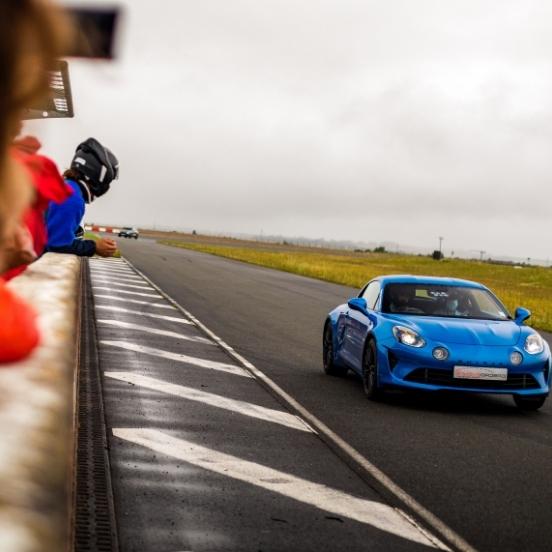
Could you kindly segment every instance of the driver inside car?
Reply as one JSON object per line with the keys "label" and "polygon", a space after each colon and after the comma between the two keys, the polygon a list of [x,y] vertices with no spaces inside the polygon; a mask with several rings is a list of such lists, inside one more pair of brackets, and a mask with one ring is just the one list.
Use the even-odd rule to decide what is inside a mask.
{"label": "driver inside car", "polygon": [[389,306],[390,312],[397,313],[418,313],[423,312],[418,308],[414,307],[412,304],[412,300],[414,297],[415,289],[411,286],[397,286],[393,289]]}
{"label": "driver inside car", "polygon": [[435,315],[448,316],[467,316],[469,313],[469,307],[467,303],[467,298],[458,293],[456,290],[450,290],[447,297],[443,298],[439,309],[435,311]]}

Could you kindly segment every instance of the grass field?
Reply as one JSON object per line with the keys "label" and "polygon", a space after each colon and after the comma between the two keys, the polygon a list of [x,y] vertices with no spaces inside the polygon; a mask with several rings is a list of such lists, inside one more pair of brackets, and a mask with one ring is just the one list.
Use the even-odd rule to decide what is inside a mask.
{"label": "grass field", "polygon": [[159,240],[163,244],[190,249],[323,280],[358,288],[375,276],[389,274],[407,274],[457,277],[481,282],[495,292],[512,313],[518,305],[528,308],[534,313],[529,322],[536,328],[552,331],[552,269],[539,267],[515,268],[511,266],[455,259],[435,261],[428,257],[381,253],[358,253],[329,250],[320,251],[301,247],[280,247],[270,244],[257,243],[254,247],[249,241],[242,245],[236,240],[231,245],[210,244],[203,241]]}

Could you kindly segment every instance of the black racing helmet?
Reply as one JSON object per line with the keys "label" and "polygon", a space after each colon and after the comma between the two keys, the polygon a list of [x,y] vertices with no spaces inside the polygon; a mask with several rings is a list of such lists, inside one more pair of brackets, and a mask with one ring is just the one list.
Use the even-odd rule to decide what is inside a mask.
{"label": "black racing helmet", "polygon": [[111,182],[119,177],[119,162],[113,153],[94,138],[90,138],[78,145],[70,168],[83,175],[85,181],[93,195],[98,197],[104,194],[109,190]]}

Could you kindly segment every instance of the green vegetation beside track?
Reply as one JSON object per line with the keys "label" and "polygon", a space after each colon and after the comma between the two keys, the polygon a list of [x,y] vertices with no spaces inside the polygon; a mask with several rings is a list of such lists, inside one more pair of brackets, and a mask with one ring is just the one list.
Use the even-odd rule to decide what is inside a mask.
{"label": "green vegetation beside track", "polygon": [[260,243],[252,248],[251,242],[246,242],[246,246],[216,244],[175,240],[159,240],[162,244],[194,250],[266,267],[285,271],[326,281],[358,288],[375,276],[389,274],[405,274],[455,277],[481,282],[497,294],[512,313],[518,305],[528,308],[534,313],[529,323],[539,329],[552,331],[552,269],[543,267],[500,265],[483,262],[454,259],[435,261],[428,257],[383,253],[359,253],[331,250],[316,251],[311,248],[295,247],[282,247]]}

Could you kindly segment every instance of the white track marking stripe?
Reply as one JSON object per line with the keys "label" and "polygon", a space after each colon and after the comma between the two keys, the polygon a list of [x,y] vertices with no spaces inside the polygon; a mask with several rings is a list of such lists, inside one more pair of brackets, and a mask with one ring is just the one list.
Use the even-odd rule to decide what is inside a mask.
{"label": "white track marking stripe", "polygon": [[127,263],[109,263],[95,262],[91,262],[90,265],[93,268],[103,267],[108,268],[123,269],[127,269],[131,268],[129,264]]}
{"label": "white track marking stripe", "polygon": [[255,379],[284,404],[287,404],[291,411],[296,413],[314,428],[324,442],[346,462],[353,465],[358,473],[362,474],[365,480],[383,494],[388,496],[393,500],[401,503],[420,520],[433,530],[433,534],[427,532],[435,542],[440,542],[435,535],[439,535],[461,552],[477,552],[475,548],[434,514],[426,508],[405,491],[388,476],[301,404],[264,373],[236,351],[164,291],[129,261],[125,259],[132,268],[170,303],[186,316],[209,337],[215,341],[228,355],[246,369]]}
{"label": "white track marking stripe", "polygon": [[122,341],[101,340],[100,343],[104,345],[115,347],[148,355],[189,364],[203,368],[225,372],[244,377],[251,378],[252,376],[245,370],[241,367],[237,365],[208,360],[186,355],[149,347],[138,345],[130,342]]}
{"label": "white track marking stripe", "polygon": [[101,265],[97,264],[95,265],[91,265],[90,268],[92,270],[105,270],[127,272],[133,272],[132,268],[128,266],[117,266]]}
{"label": "white track marking stripe", "polygon": [[[98,283],[108,283],[114,286],[118,286],[128,288],[134,289],[138,289],[150,291],[155,291],[149,286],[143,286],[132,284],[126,284],[117,282],[110,280],[104,280],[102,281],[98,281]],[[96,278],[92,280],[96,281]]]}
{"label": "white track marking stripe", "polygon": [[[160,299],[163,297],[158,294],[150,294],[139,292],[130,291],[124,290],[117,290],[118,295],[119,294],[127,294],[132,295]],[[105,291],[113,291],[113,288],[109,287],[92,285],[93,289],[95,289]]]}
{"label": "white track marking stripe", "polygon": [[174,322],[189,325],[193,325],[193,323],[187,319],[164,315],[152,313],[148,313],[114,306],[110,305],[96,305],[95,309],[100,309],[107,310],[115,312],[121,312],[133,314],[138,316],[142,316],[152,318]]}
{"label": "white track marking stripe", "polygon": [[93,264],[89,266],[91,270],[109,270],[125,272],[132,272],[132,268],[127,265],[119,265],[97,264]]}
{"label": "white track marking stripe", "polygon": [[130,278],[144,282],[145,281],[135,273],[131,271],[117,271],[109,270],[91,269],[92,276],[97,277],[105,277]]}
{"label": "white track marking stripe", "polygon": [[[109,276],[97,276],[93,275],[92,279],[94,283],[103,284],[107,284],[111,283],[116,284],[121,284],[125,283],[130,284],[137,284],[144,283],[143,281],[139,280],[132,279],[124,277],[118,277],[114,278]],[[148,287],[147,289],[153,289]]]}
{"label": "white track marking stripe", "polygon": [[125,297],[119,297],[110,295],[96,294],[94,296],[95,298],[108,299],[112,301],[117,301],[127,303],[137,304],[151,306],[151,307],[168,309],[172,310],[176,310],[174,306],[167,304],[158,303],[127,298]]}
{"label": "white track marking stripe", "polygon": [[115,265],[110,263],[90,263],[90,268],[93,270],[123,270],[127,271],[128,270],[132,270],[132,269],[129,265],[125,264],[119,264]]}
{"label": "white track marking stripe", "polygon": [[105,376],[152,390],[180,397],[192,401],[200,402],[207,405],[238,413],[245,416],[281,425],[293,429],[310,432],[312,431],[300,418],[285,411],[281,411],[203,391],[193,388],[170,383],[146,376],[130,372],[104,372]]}
{"label": "white track marking stripe", "polygon": [[110,271],[112,270],[105,271],[91,270],[91,274],[92,278],[114,278],[131,279],[135,281],[144,283],[144,280],[135,274],[131,272],[125,273],[117,271]]}
{"label": "white track marking stripe", "polygon": [[117,278],[126,280],[130,279],[141,282],[144,282],[140,277],[133,273],[122,273],[111,271],[101,271],[91,270],[91,274],[93,278]]}
{"label": "white track marking stripe", "polygon": [[382,503],[357,497],[339,490],[252,462],[211,449],[186,440],[177,438],[154,429],[113,428],[112,432],[115,437],[183,461],[208,471],[253,485],[325,511],[361,523],[366,524],[394,535],[436,549],[435,544],[406,520],[397,509]]}
{"label": "white track marking stripe", "polygon": [[132,270],[128,265],[124,264],[119,265],[115,265],[108,263],[93,263],[89,266],[93,270]]}
{"label": "white track marking stripe", "polygon": [[171,337],[182,340],[206,344],[211,346],[215,345],[212,341],[202,337],[188,336],[181,333],[153,328],[136,324],[115,320],[108,320],[102,319],[97,321],[98,323],[128,329],[135,330],[162,336]]}

